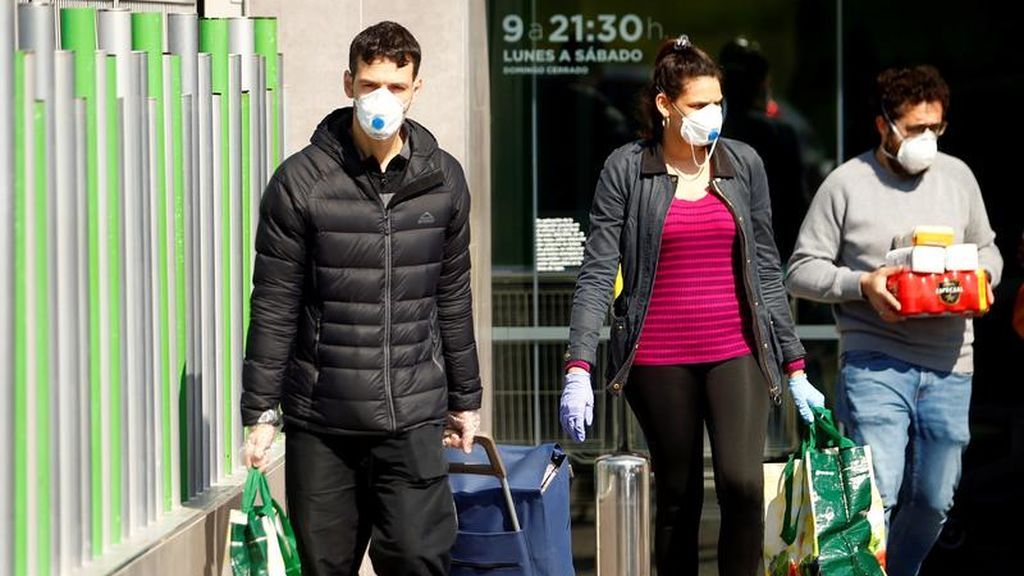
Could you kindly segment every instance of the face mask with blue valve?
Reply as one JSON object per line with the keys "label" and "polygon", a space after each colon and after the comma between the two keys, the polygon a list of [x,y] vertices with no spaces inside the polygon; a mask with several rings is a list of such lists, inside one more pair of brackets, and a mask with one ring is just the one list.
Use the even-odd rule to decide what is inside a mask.
{"label": "face mask with blue valve", "polygon": [[697,162],[697,166],[702,170],[709,161],[718,142],[723,122],[723,108],[717,104],[708,104],[691,114],[686,116],[673,102],[672,106],[682,117],[679,132],[684,141],[690,144],[694,159],[697,158],[695,147],[711,145],[705,157],[704,162]]}
{"label": "face mask with blue valve", "polygon": [[381,141],[390,139],[399,129],[404,119],[405,111],[405,106],[399,98],[390,92],[387,87],[381,87],[356,99],[355,106],[357,119],[363,130],[370,138]]}
{"label": "face mask with blue valve", "polygon": [[708,104],[691,114],[686,115],[676,108],[683,117],[680,127],[680,135],[687,142],[695,146],[703,146],[716,142],[720,134],[723,122],[723,111],[721,106],[716,104]]}

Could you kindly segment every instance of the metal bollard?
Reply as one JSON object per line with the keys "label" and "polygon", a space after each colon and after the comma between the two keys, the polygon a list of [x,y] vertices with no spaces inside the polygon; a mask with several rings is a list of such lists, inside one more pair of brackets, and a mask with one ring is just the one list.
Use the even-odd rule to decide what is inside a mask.
{"label": "metal bollard", "polygon": [[650,576],[650,466],[647,459],[633,455],[619,454],[600,457],[595,461],[596,497],[597,569],[597,576]]}

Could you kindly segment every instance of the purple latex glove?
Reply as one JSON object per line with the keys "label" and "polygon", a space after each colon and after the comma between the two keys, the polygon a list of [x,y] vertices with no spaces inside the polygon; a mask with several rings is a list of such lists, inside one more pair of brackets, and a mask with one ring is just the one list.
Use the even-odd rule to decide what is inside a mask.
{"label": "purple latex glove", "polygon": [[812,385],[805,374],[789,377],[789,387],[796,406],[803,420],[810,425],[814,420],[812,407],[824,407],[824,397],[822,393]]}
{"label": "purple latex glove", "polygon": [[591,426],[593,419],[594,394],[591,385],[591,378],[588,373],[578,372],[572,372],[565,375],[565,383],[561,397],[559,415],[562,429],[578,442],[584,442],[586,435],[585,426]]}

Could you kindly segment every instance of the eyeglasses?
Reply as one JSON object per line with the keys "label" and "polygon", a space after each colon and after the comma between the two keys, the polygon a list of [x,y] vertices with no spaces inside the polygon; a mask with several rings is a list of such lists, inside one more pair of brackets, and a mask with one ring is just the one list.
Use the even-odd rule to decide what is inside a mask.
{"label": "eyeglasses", "polygon": [[901,137],[906,138],[920,136],[929,130],[933,132],[936,137],[942,136],[946,129],[948,124],[945,120],[941,122],[933,124],[916,124],[899,128],[883,109],[882,115],[890,125]]}
{"label": "eyeglasses", "polygon": [[947,121],[933,124],[919,124],[901,127],[900,131],[904,137],[916,137],[930,130],[932,132],[937,136],[942,136],[947,127]]}

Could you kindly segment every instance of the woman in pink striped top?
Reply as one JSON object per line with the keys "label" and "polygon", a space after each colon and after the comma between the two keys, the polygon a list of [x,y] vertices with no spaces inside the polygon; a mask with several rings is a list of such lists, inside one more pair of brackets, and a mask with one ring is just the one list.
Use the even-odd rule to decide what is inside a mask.
{"label": "woman in pink striped top", "polygon": [[703,491],[703,428],[709,431],[721,518],[718,561],[720,574],[752,576],[762,570],[763,514],[762,457],[770,405],[781,400],[782,371],[803,418],[811,418],[811,406],[823,405],[823,398],[804,375],[804,350],[796,336],[782,282],[781,268],[772,233],[767,183],[762,162],[750,146],[718,137],[722,122],[721,68],[684,36],[666,43],[658,54],[647,104],[652,129],[645,139],[617,149],[607,160],[595,193],[585,259],[579,274],[573,308],[560,415],[564,429],[581,442],[592,419],[593,397],[590,374],[616,270],[621,265],[624,289],[614,300],[608,388],[614,393],[623,391],[645,434],[657,479],[655,555],[659,574],[697,574],[698,537]]}

